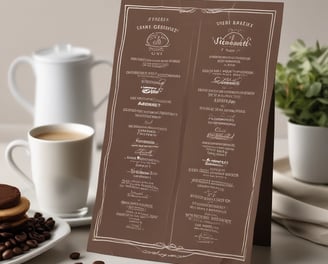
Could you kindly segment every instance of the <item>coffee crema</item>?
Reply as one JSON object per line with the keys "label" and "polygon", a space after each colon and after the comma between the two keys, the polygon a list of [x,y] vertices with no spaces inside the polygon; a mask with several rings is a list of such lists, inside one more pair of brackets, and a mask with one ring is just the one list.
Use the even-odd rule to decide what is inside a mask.
{"label": "coffee crema", "polygon": [[86,137],[86,134],[81,133],[77,132],[65,131],[53,131],[51,132],[47,132],[41,133],[35,136],[35,138],[46,140],[78,140],[82,139]]}

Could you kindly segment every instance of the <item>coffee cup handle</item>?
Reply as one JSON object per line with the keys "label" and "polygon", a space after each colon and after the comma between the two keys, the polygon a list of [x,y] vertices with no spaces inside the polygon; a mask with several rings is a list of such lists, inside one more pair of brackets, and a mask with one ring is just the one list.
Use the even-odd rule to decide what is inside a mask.
{"label": "coffee cup handle", "polygon": [[[101,60],[96,60],[92,63],[91,68],[92,68],[98,65],[103,64],[107,65],[108,67],[112,68],[113,64],[111,61],[100,59]],[[94,111],[98,110],[99,107],[108,99],[109,93],[105,93],[107,94],[94,106]]]}
{"label": "coffee cup handle", "polygon": [[13,157],[13,150],[16,148],[20,148],[18,147],[25,149],[28,156],[30,155],[30,151],[29,149],[28,142],[27,141],[18,139],[11,142],[7,145],[5,152],[5,156],[8,163],[14,171],[15,171],[20,175],[26,179],[27,179],[29,183],[33,184],[31,177],[30,177],[25,173],[23,171],[17,164]]}
{"label": "coffee cup handle", "polygon": [[23,97],[19,90],[17,86],[16,79],[16,74],[17,66],[22,63],[26,63],[32,66],[33,71],[34,73],[34,66],[33,59],[30,57],[26,56],[22,56],[17,58],[11,63],[11,64],[8,71],[8,83],[10,91],[16,100],[29,112],[33,115],[34,113],[34,107],[32,103],[30,101]]}

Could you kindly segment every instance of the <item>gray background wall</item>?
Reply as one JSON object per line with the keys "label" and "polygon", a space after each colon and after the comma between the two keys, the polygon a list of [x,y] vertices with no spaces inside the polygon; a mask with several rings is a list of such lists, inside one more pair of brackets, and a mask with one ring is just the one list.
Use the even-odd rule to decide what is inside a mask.
{"label": "gray background wall", "polygon": [[[46,47],[50,47],[56,43],[70,43],[76,46],[82,46],[90,49],[96,58],[112,59],[114,49],[120,4],[120,0],[0,0],[0,132],[9,127],[27,127],[32,125],[32,116],[25,111],[14,99],[8,90],[7,75],[9,64],[19,55],[29,55],[35,50]],[[284,0],[285,6],[279,54],[279,62],[285,62],[289,52],[289,46],[298,38],[302,38],[309,44],[313,45],[317,39],[323,44],[328,44],[327,20],[328,0]],[[106,66],[100,66],[93,71],[93,92],[94,100],[98,101],[109,88],[110,74]],[[34,79],[31,69],[26,65],[22,65],[17,72],[18,85],[26,96],[33,101],[34,95]],[[276,128],[275,133],[276,137],[286,137],[286,119],[276,109]],[[106,106],[102,106],[95,116],[96,122],[101,125],[105,119]]]}

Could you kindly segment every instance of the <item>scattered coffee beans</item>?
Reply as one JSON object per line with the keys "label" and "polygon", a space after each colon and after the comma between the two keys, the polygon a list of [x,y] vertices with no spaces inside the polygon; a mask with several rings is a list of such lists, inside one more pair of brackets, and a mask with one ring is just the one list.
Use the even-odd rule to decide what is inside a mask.
{"label": "scattered coffee beans", "polygon": [[28,219],[25,225],[17,229],[12,229],[5,231],[0,232],[0,260],[7,260],[30,250],[37,247],[41,243],[51,238],[51,232],[55,226],[55,221],[51,218],[45,219],[41,213],[35,213],[34,217]]}

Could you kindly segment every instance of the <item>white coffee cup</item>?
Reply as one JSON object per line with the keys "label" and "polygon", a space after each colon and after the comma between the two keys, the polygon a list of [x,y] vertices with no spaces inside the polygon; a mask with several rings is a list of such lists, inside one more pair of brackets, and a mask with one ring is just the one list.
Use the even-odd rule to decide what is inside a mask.
{"label": "white coffee cup", "polygon": [[[21,175],[32,181],[35,187],[36,196],[40,209],[47,212],[56,214],[61,217],[76,217],[85,215],[88,210],[86,206],[89,186],[92,158],[92,149],[94,130],[92,127],[86,125],[73,123],[63,123],[40,126],[33,128],[28,132],[28,141],[22,140],[14,140],[6,147],[6,158],[10,166]],[[31,166],[32,176],[30,177],[22,171],[14,160],[13,150],[18,147],[25,148],[30,153],[31,159]]]}

